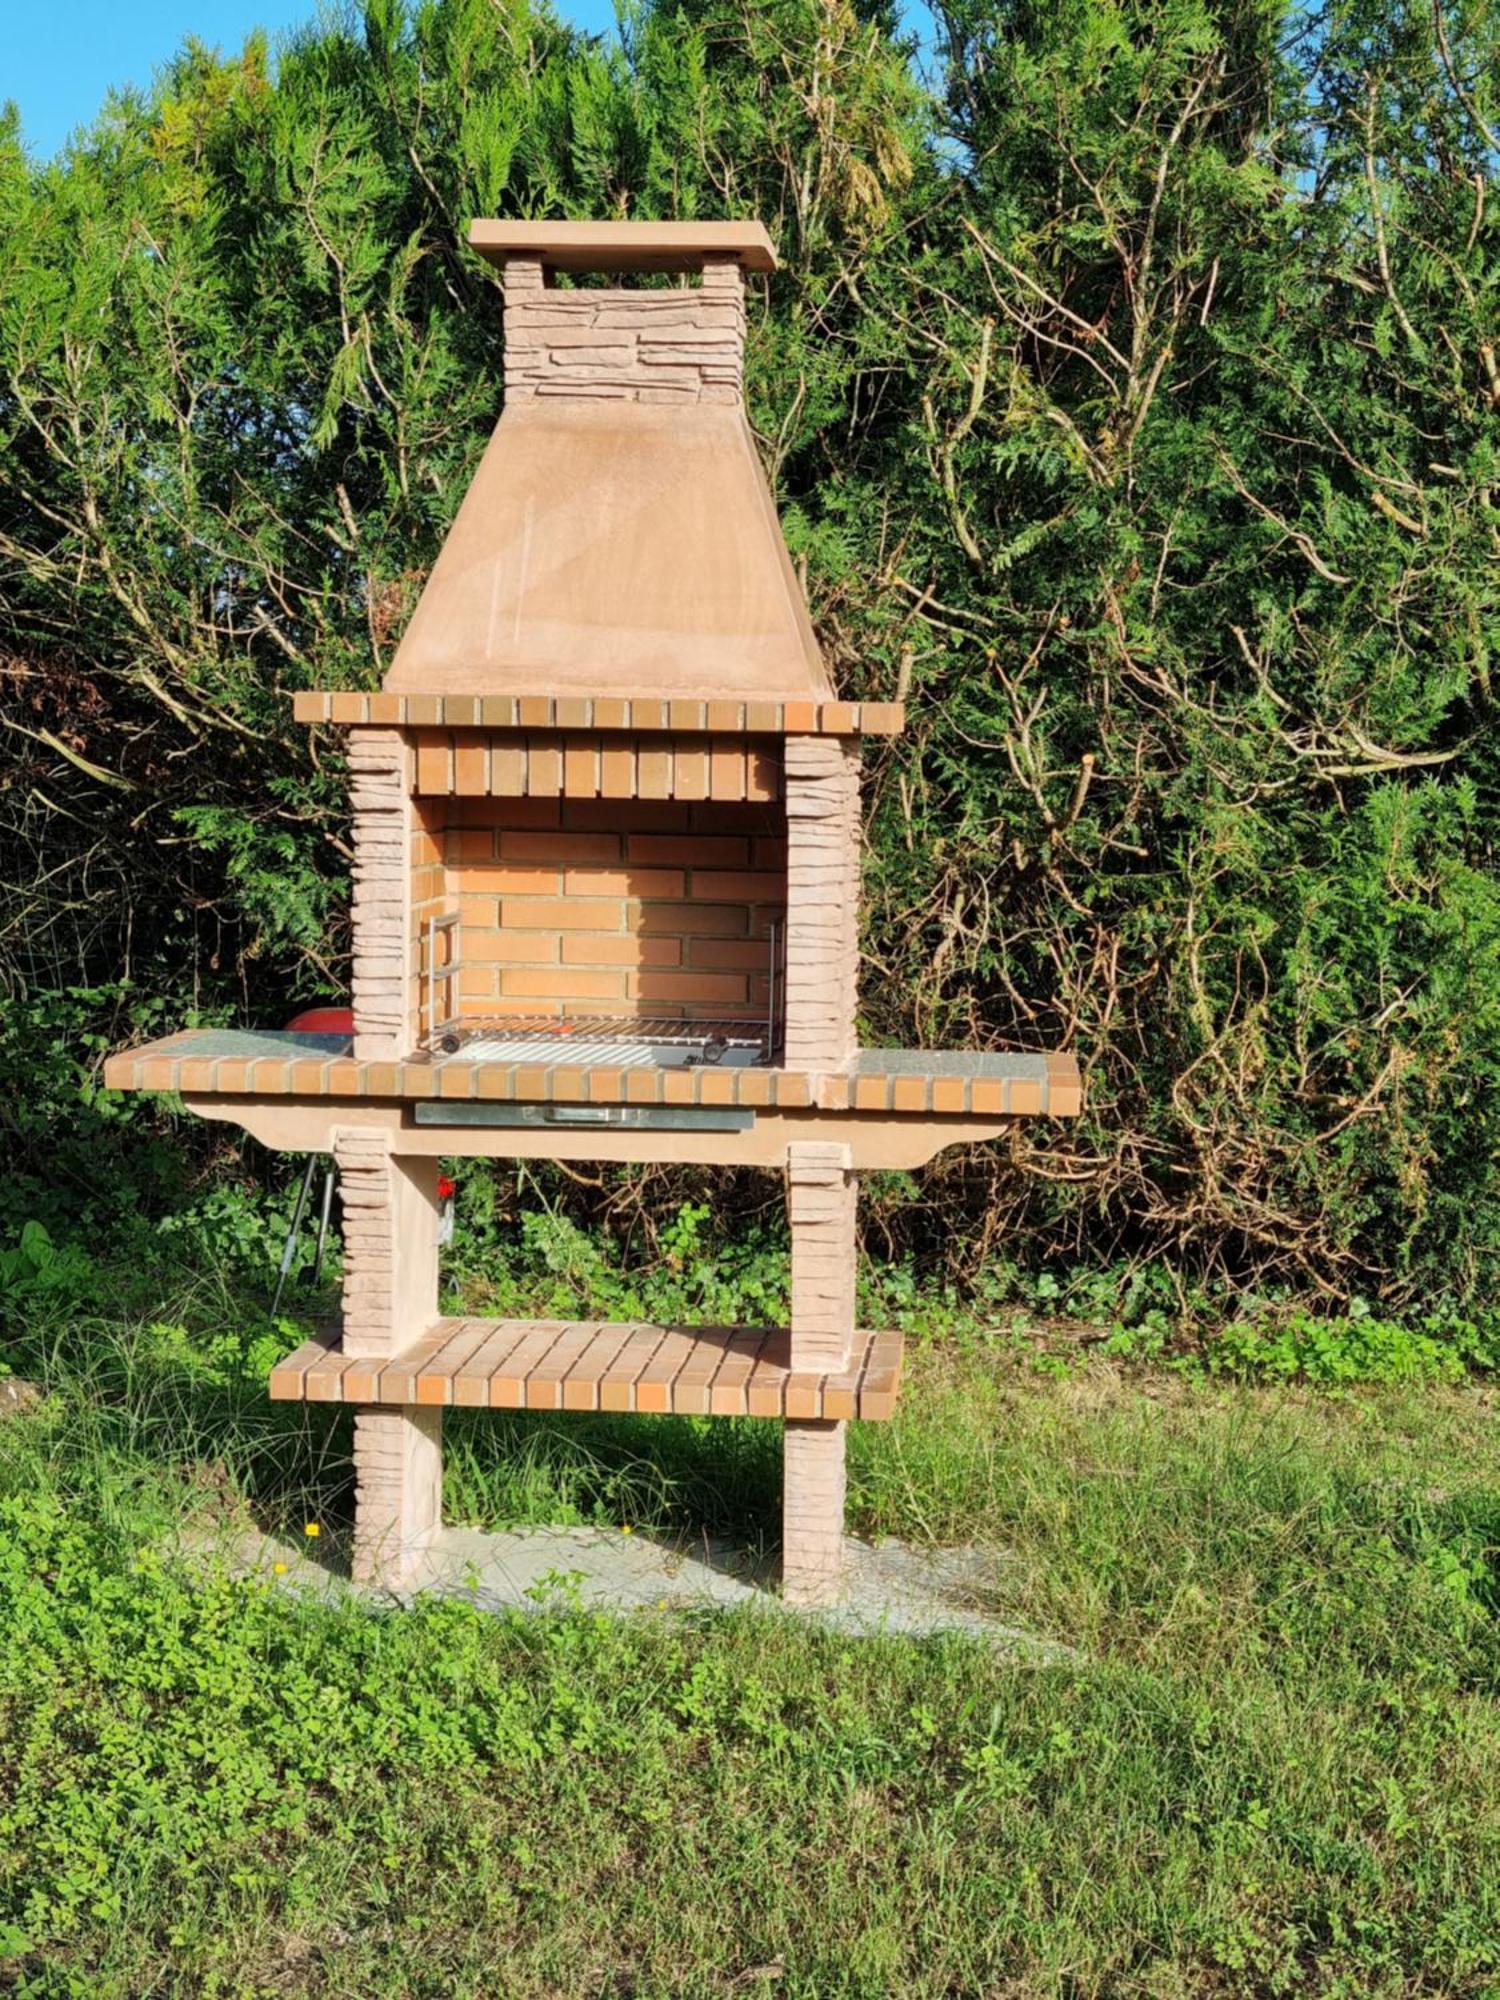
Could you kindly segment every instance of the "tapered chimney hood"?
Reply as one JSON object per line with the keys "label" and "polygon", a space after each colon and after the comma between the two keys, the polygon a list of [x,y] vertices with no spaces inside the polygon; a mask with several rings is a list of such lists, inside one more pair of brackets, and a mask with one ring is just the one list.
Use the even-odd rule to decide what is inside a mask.
{"label": "tapered chimney hood", "polygon": [[[506,340],[504,409],[383,684],[387,693],[434,695],[557,695],[829,701],[833,693],[743,409],[744,272],[775,269],[774,250],[760,224],[534,223],[475,221],[469,242],[502,273]],[[685,272],[691,282],[669,287],[561,287],[557,272]]]}

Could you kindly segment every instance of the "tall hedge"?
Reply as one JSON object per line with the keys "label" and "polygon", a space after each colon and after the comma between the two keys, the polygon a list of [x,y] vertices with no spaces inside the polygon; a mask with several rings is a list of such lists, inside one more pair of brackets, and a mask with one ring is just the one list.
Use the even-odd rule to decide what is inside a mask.
{"label": "tall hedge", "polygon": [[373,0],[359,18],[222,60],[190,47],[146,97],[122,96],[53,164],[28,161],[15,118],[0,132],[0,779],[0,967],[14,1020],[122,1034],[132,1020],[268,1019],[344,976],[347,853],[337,740],[289,726],[291,689],[378,681],[498,408],[500,327],[494,278],[462,245],[471,214],[762,216],[785,258],[753,317],[751,412],[837,681],[850,692],[909,700],[911,729],[869,767],[865,1037],[1078,1051],[1091,1080],[1085,1121],[950,1159],[884,1197],[883,1240],[921,1237],[965,1261],[1002,1248],[1086,1259],[1140,1256],[1323,1297],[1468,1302],[1494,1294],[1500,1235],[1500,897],[1492,651],[1500,629],[1499,28],[1486,0],[1353,0],[1303,13],[1280,0],[950,0],[934,47],[904,43],[886,11],[829,0],[646,0],[615,41],[581,38],[533,0]]}

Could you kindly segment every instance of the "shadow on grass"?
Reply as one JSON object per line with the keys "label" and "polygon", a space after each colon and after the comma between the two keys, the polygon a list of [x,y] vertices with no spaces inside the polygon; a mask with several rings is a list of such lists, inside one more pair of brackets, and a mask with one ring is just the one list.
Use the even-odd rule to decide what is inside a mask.
{"label": "shadow on grass", "polygon": [[106,1518],[179,1516],[184,1504],[202,1515],[225,1514],[246,1503],[267,1526],[300,1533],[306,1522],[346,1511],[352,1498],[349,1414],[342,1411],[314,1412],[268,1401],[265,1380],[275,1349],[291,1344],[262,1317],[246,1313],[230,1334],[223,1324],[184,1323],[182,1318],[141,1322],[76,1314],[62,1326],[29,1329],[9,1347],[7,1359],[16,1372],[37,1381],[43,1396],[31,1422],[8,1429],[0,1448],[0,1477],[8,1487],[30,1480],[69,1495],[87,1495]]}
{"label": "shadow on grass", "polygon": [[445,1514],[449,1520],[487,1527],[529,1525],[613,1525],[652,1530],[677,1539],[727,1535],[765,1544],[779,1539],[781,1448],[779,1425],[763,1420],[503,1412],[452,1411],[445,1418]]}
{"label": "shadow on grass", "polygon": [[[331,1569],[345,1562],[353,1503],[352,1410],[337,1406],[271,1403],[265,1391],[269,1369],[313,1324],[271,1322],[261,1305],[220,1286],[198,1282],[177,1290],[151,1319],[71,1311],[24,1330],[7,1355],[16,1373],[38,1381],[46,1399],[34,1419],[0,1437],[0,1485],[15,1490],[39,1481],[60,1491],[88,1495],[118,1520],[164,1527],[187,1506],[201,1519],[228,1519],[244,1510],[264,1533],[298,1541],[310,1522],[320,1530],[314,1558]],[[630,1526],[682,1545],[721,1535],[763,1551],[779,1538],[780,1427],[772,1422],[517,1412],[449,1411],[445,1420],[444,1516],[447,1523],[494,1529],[523,1526]]]}

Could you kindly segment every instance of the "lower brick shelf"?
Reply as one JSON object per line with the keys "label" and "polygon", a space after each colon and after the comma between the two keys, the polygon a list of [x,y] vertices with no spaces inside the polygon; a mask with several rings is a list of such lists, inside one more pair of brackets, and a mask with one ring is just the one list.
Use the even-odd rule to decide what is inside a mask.
{"label": "lower brick shelf", "polygon": [[892,1415],[899,1388],[904,1341],[898,1332],[858,1332],[850,1365],[838,1373],[791,1370],[786,1329],[443,1318],[417,1344],[388,1360],[344,1356],[337,1325],[297,1349],[271,1372],[268,1391],[272,1400],[691,1415],[884,1420]]}

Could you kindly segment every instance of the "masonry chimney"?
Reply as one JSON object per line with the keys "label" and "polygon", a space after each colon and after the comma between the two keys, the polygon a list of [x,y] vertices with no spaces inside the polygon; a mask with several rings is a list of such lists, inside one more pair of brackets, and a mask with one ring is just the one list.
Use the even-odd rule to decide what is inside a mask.
{"label": "masonry chimney", "polygon": [[[773,270],[774,252],[760,224],[525,223],[476,221],[470,243],[501,271],[505,318],[505,408],[384,683],[388,693],[443,695],[552,695],[829,701],[832,692],[744,413],[745,273]],[[557,276],[575,272],[677,274],[687,281],[671,286],[564,287]]]}

